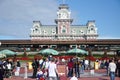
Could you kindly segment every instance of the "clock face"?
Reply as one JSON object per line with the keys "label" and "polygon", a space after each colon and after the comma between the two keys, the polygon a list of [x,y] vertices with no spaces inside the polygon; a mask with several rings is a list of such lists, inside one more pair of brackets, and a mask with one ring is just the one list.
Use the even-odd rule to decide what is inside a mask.
{"label": "clock face", "polygon": [[65,19],[66,17],[67,19],[67,14],[65,13],[61,13],[61,18]]}

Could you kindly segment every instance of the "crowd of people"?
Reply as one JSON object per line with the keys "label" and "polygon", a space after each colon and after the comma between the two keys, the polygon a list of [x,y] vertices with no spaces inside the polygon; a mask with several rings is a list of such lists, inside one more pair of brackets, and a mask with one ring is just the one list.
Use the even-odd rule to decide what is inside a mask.
{"label": "crowd of people", "polygon": [[98,67],[97,69],[106,69],[106,73],[109,77],[110,75],[110,80],[115,80],[115,76],[116,76],[120,77],[120,59],[116,60],[118,59],[101,60],[97,60],[94,62],[94,67],[92,67],[92,66],[88,60],[78,60],[78,58],[75,59],[77,60],[73,60],[72,57],[68,62],[67,67],[68,73],[68,77],[75,77],[75,75],[78,79],[80,76],[80,74],[84,74],[84,70],[93,69],[95,69],[95,65],[96,65],[95,63],[97,63],[97,68]]}
{"label": "crowd of people", "polygon": [[[70,80],[75,80],[81,77],[79,76],[82,74],[84,74],[84,70],[88,70],[95,69],[95,63],[98,63],[98,69],[106,69],[106,75],[107,73],[108,77],[109,75],[111,80],[115,80],[115,76],[116,76],[120,77],[120,60],[111,59],[109,60],[96,60],[94,63],[94,67],[92,67],[89,60],[85,59],[86,60],[82,59],[83,60],[76,58],[71,58],[68,60],[66,60],[66,65],[67,77],[70,78],[72,79]],[[37,77],[39,80],[41,76],[39,76],[37,75],[42,74],[42,77],[43,75],[45,79],[48,78],[52,78],[50,77],[54,78],[52,77],[56,78],[55,80],[58,80],[56,79],[60,77],[58,77],[58,72],[56,67],[57,67],[57,64],[59,64],[59,60],[52,58],[49,57],[45,59],[35,60],[34,59],[32,66],[33,64],[33,77]],[[51,63],[52,65],[56,65],[54,67],[50,67]],[[50,61],[53,59],[54,59],[54,61]],[[55,79],[51,79],[53,80]],[[35,65],[37,66],[34,66]]]}
{"label": "crowd of people", "polygon": [[[95,63],[98,63],[98,70],[99,68],[102,69],[106,69],[106,73],[110,78],[110,80],[115,80],[115,76],[116,76],[120,77],[120,59],[118,60],[114,59],[106,60],[97,60],[94,62],[94,66],[92,66],[89,60],[85,59],[81,59],[74,57],[76,58],[71,58],[67,60],[65,60],[66,69],[67,77],[71,79],[69,80],[77,80],[81,77],[80,75],[85,73],[84,69],[85,70],[88,70],[95,69]],[[43,58],[42,57],[39,61],[39,59],[35,59],[33,60],[31,66],[32,64],[33,73],[32,77],[37,79],[38,80],[60,80],[59,74],[58,73],[57,66],[62,60],[60,61],[59,59],[55,58],[50,55],[50,56]],[[7,60],[3,60],[1,61],[0,59],[0,80],[3,80],[5,78],[11,78],[12,75],[18,75],[19,77],[20,67],[21,69],[21,64],[19,60],[15,61],[14,61],[10,59],[5,59]]]}
{"label": "crowd of people", "polygon": [[38,79],[36,80],[58,80],[59,77],[58,76],[57,63],[55,59],[56,58],[54,58],[50,56],[47,58],[43,58],[39,60],[35,59],[35,61],[34,59],[32,63],[33,71],[33,76],[31,77],[36,78]]}
{"label": "crowd of people", "polygon": [[21,65],[19,60],[15,61],[14,61],[11,59],[7,59],[5,60],[0,60],[0,80],[3,80],[5,78],[10,78],[16,73],[14,72],[18,72],[19,75]]}

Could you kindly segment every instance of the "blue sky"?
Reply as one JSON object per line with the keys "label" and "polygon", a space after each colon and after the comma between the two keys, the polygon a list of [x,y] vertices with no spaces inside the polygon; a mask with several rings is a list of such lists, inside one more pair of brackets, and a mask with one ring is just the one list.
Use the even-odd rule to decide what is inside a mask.
{"label": "blue sky", "polygon": [[[34,19],[35,20],[40,20],[43,25],[55,25],[54,20],[55,19],[57,18],[56,13],[58,9],[59,4],[63,3],[62,2],[62,0],[0,0],[0,39],[30,39],[29,34],[30,34],[30,30],[32,27]],[[96,25],[98,29],[99,37],[99,39],[120,39],[120,0],[65,0],[65,3],[69,5],[71,12],[71,17],[74,19],[73,24],[78,25],[84,25],[86,24],[88,20],[94,20],[96,21]]]}

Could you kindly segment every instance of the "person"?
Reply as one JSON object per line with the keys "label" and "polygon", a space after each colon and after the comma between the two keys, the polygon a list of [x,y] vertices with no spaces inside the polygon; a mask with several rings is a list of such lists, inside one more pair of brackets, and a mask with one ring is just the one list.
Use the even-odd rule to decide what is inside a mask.
{"label": "person", "polygon": [[4,74],[4,71],[3,66],[4,65],[0,64],[0,80],[1,80],[5,79],[3,78]]}
{"label": "person", "polygon": [[45,69],[48,70],[49,62],[48,58],[47,57],[45,62],[44,66],[45,64]]}
{"label": "person", "polygon": [[20,72],[20,67],[21,65],[19,60],[17,60],[16,69],[17,72]]}
{"label": "person", "polygon": [[105,74],[109,75],[109,67],[108,69],[109,64],[109,60],[108,59],[105,63],[105,66],[107,73]]}
{"label": "person", "polygon": [[57,65],[55,63],[55,59],[53,58],[51,58],[51,62],[49,63],[48,72],[48,80],[58,80],[58,76]]}
{"label": "person", "polygon": [[45,69],[46,63],[46,62],[44,57],[43,61],[40,66],[41,69]]}
{"label": "person", "polygon": [[37,65],[35,60],[34,59],[32,63],[33,71],[33,76],[31,77],[36,78],[37,70]]}
{"label": "person", "polygon": [[50,62],[52,58],[53,58],[51,53],[48,57],[48,59]]}
{"label": "person", "polygon": [[12,68],[11,60],[10,59],[6,65],[7,69],[7,77],[11,78],[12,74],[12,70],[11,72]]}
{"label": "person", "polygon": [[39,61],[39,65],[41,69],[42,67],[42,65],[43,59],[42,57]]}
{"label": "person", "polygon": [[73,75],[73,70],[74,64],[72,60],[72,59],[71,57],[67,65],[68,67],[68,77],[72,77]]}
{"label": "person", "polygon": [[43,77],[43,73],[41,69],[39,69],[39,71],[37,73],[37,80],[40,80],[41,77]]}
{"label": "person", "polygon": [[96,70],[99,69],[99,61],[97,59],[94,64],[95,64],[95,68]]}
{"label": "person", "polygon": [[50,63],[47,57],[44,64],[45,68],[44,66],[44,74],[45,78],[48,77],[48,71],[49,63]]}
{"label": "person", "polygon": [[38,69],[39,67],[39,60],[37,59],[35,59],[35,62]]}
{"label": "person", "polygon": [[20,70],[20,65],[21,67],[20,62],[21,61],[17,60],[16,65],[16,67],[15,76],[19,76]]}
{"label": "person", "polygon": [[80,73],[83,74],[84,74],[84,60],[82,60],[81,63]]}
{"label": "person", "polygon": [[118,77],[120,77],[120,60],[118,60],[117,67],[118,73]]}
{"label": "person", "polygon": [[28,78],[27,71],[27,63],[25,63],[24,66],[24,71],[25,69],[24,75],[24,79],[27,79]]}
{"label": "person", "polygon": [[85,66],[85,70],[88,70],[89,66],[89,61],[86,59],[84,62]]}
{"label": "person", "polygon": [[81,65],[79,60],[78,62],[78,58],[76,58],[76,61],[74,65],[76,77],[78,77],[79,79],[80,75],[80,69]]}
{"label": "person", "polygon": [[116,65],[114,62],[114,60],[111,60],[108,67],[110,72],[110,80],[115,80],[115,77]]}
{"label": "person", "polygon": [[73,73],[73,77],[70,78],[70,80],[78,80],[76,76],[75,77],[75,73]]}

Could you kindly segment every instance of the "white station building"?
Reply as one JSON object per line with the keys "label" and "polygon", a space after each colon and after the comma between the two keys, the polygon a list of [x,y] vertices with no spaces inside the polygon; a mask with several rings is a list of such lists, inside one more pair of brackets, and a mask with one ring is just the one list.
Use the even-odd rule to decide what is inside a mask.
{"label": "white station building", "polygon": [[71,13],[67,4],[60,4],[60,6],[58,8],[57,15],[57,19],[55,19],[55,21],[56,25],[42,25],[40,21],[33,21],[33,27],[32,27],[30,35],[32,41],[33,40],[96,40],[98,36],[98,34],[97,29],[95,24],[95,20],[88,21],[86,24],[87,25],[72,25],[73,19],[71,19]]}

